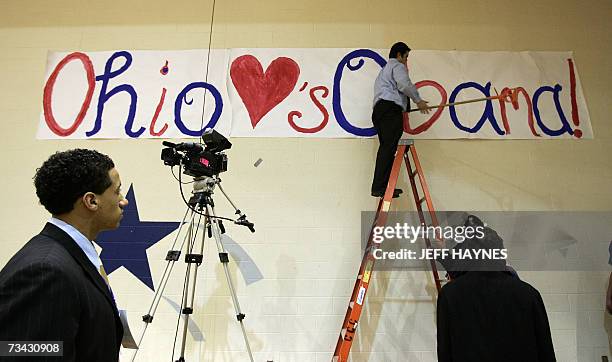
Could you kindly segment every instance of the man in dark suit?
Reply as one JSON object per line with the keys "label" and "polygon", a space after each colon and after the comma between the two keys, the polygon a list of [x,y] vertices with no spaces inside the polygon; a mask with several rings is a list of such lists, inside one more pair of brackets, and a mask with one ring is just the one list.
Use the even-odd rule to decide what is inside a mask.
{"label": "man in dark suit", "polygon": [[[88,362],[117,362],[123,329],[113,295],[101,262],[92,242],[101,231],[117,228],[122,217],[122,210],[127,204],[120,191],[121,180],[112,160],[107,156],[92,150],[77,149],[54,154],[37,170],[34,179],[37,196],[42,204],[53,216],[40,232],[12,257],[0,273],[0,341],[63,341],[63,357],[26,357],[38,361],[42,360]],[[24,357],[0,357],[1,361],[24,361]]]}
{"label": "man in dark suit", "polygon": [[[466,259],[452,262],[442,261],[453,279],[443,287],[439,294],[437,304],[437,349],[439,362],[556,362],[549,324],[544,304],[539,292],[529,284],[520,280],[517,275],[507,268],[504,259]],[[487,250],[503,248],[503,241],[495,231],[485,226],[478,218],[476,224],[484,228],[484,237],[468,239],[454,248],[462,251]],[[474,220],[474,216],[469,216],[468,221]]]}

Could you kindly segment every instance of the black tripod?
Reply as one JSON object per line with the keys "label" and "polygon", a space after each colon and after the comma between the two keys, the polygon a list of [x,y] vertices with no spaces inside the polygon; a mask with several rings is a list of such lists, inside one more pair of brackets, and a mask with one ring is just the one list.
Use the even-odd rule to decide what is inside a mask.
{"label": "black tripod", "polygon": [[[181,250],[185,249],[185,261],[187,265],[185,276],[181,306],[183,326],[179,357],[175,362],[185,362],[184,358],[189,319],[193,309],[198,270],[203,261],[204,244],[207,236],[214,239],[218,250],[219,259],[223,266],[230,293],[232,298],[237,320],[240,324],[246,346],[251,362],[254,361],[243,320],[246,316],[241,310],[234,286],[230,276],[228,255],[221,240],[221,235],[226,232],[221,219],[231,220],[236,224],[246,226],[254,233],[254,225],[247,220],[245,215],[238,209],[227,195],[221,186],[221,179],[217,176],[211,177],[198,177],[194,179],[192,195],[187,203],[188,207],[184,216],[173,244],[166,257],[167,264],[147,314],[143,316],[145,326],[138,342],[140,346],[148,325],[152,322],[155,313],[175,262],[179,260]],[[213,194],[216,185],[224,196],[233,207],[238,218],[234,220],[215,216]],[[187,231],[177,251],[175,247],[188,217],[189,219]],[[202,230],[201,240],[198,251],[196,247],[198,234]],[[138,351],[137,349],[130,361],[134,361]],[[174,351],[176,347],[176,337],[172,358],[174,361]]]}

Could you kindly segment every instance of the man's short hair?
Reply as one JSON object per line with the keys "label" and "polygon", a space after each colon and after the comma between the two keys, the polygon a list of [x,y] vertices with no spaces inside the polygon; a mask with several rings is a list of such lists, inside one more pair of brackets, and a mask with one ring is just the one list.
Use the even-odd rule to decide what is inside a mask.
{"label": "man's short hair", "polygon": [[411,50],[408,46],[408,45],[402,42],[396,42],[391,48],[389,54],[389,59],[395,58],[397,57],[397,53],[399,53],[403,55]]}
{"label": "man's short hair", "polygon": [[71,211],[76,200],[88,192],[93,192],[101,195],[112,183],[108,173],[114,167],[114,163],[108,156],[93,150],[83,149],[74,149],[55,153],[38,168],[34,177],[36,192],[40,202],[52,215],[59,215]]}

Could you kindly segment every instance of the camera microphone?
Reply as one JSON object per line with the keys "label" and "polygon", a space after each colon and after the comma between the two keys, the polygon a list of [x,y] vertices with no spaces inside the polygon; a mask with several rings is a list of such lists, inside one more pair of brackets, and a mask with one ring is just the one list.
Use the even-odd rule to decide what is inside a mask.
{"label": "camera microphone", "polygon": [[177,151],[200,152],[204,149],[203,148],[201,144],[195,143],[181,143],[177,145],[176,144],[175,148]]}
{"label": "camera microphone", "polygon": [[188,152],[192,151],[199,152],[203,150],[203,148],[201,144],[197,143],[190,143],[192,142],[186,143],[188,142],[176,144],[171,142],[165,141],[163,141],[162,144],[167,147],[173,148],[177,151],[188,151]]}

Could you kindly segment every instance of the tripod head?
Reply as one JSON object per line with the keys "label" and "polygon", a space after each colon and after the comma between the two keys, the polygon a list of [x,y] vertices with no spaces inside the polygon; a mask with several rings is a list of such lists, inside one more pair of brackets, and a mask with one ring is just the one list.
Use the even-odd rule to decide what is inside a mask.
{"label": "tripod head", "polygon": [[211,197],[214,192],[215,186],[221,182],[221,179],[217,177],[201,176],[203,177],[196,177],[194,178],[192,194],[197,194],[202,193]]}
{"label": "tripod head", "polygon": [[194,178],[193,189],[192,193],[193,195],[187,203],[192,210],[201,213],[205,208],[207,204],[214,207],[214,202],[213,197],[215,186],[219,186],[219,189],[228,201],[235,209],[235,214],[239,216],[235,219],[208,215],[208,217],[231,221],[237,225],[245,226],[253,233],[255,232],[254,223],[248,221],[246,214],[243,214],[234,204],[225,192],[221,185],[221,180],[219,176],[203,176]]}

